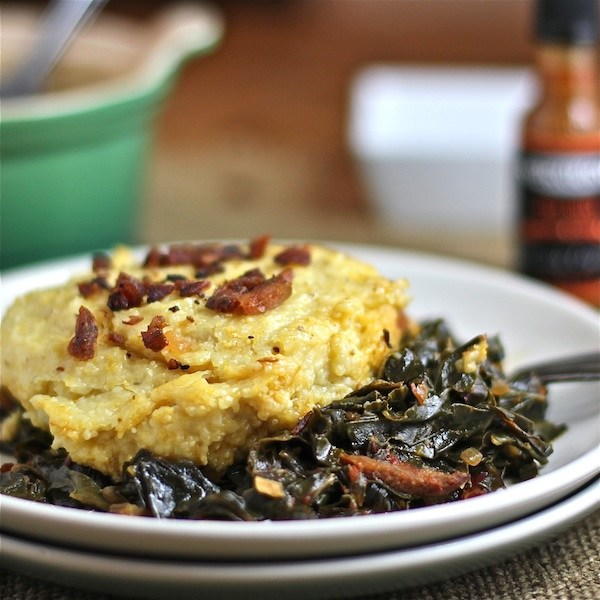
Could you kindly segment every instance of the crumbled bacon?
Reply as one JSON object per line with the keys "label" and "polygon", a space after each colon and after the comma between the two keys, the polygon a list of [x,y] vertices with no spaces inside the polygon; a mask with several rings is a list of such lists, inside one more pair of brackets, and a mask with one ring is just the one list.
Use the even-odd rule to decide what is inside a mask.
{"label": "crumbled bacon", "polygon": [[469,474],[459,471],[455,471],[448,473],[427,467],[418,467],[408,462],[398,460],[393,463],[387,461],[379,460],[365,456],[342,453],[339,458],[343,463],[355,466],[368,477],[375,477],[397,491],[421,497],[439,496],[446,495],[464,486],[469,480]]}
{"label": "crumbled bacon", "polygon": [[310,264],[311,260],[311,256],[307,246],[291,246],[278,253],[274,258],[275,262],[283,266],[294,265],[292,264],[306,266]]}
{"label": "crumbled bacon", "polygon": [[147,303],[150,303],[162,300],[173,291],[175,286],[172,284],[165,284],[155,283],[153,284],[149,284],[146,286],[147,298]]}
{"label": "crumbled bacon", "polygon": [[163,316],[157,315],[151,321],[146,331],[142,332],[141,335],[144,346],[149,349],[157,352],[168,346],[168,341],[162,329],[167,325],[167,323]]}
{"label": "crumbled bacon", "polygon": [[262,258],[270,241],[271,237],[268,235],[264,235],[259,237],[252,239],[249,244],[249,255],[248,255],[250,259],[258,259]]}
{"label": "crumbled bacon", "polygon": [[85,298],[87,298],[104,290],[111,289],[105,277],[99,276],[86,282],[82,282],[78,284],[78,289],[80,294]]}
{"label": "crumbled bacon", "polygon": [[149,268],[158,268],[161,264],[161,253],[159,249],[153,246],[149,251],[144,261],[143,266]]}
{"label": "crumbled bacon", "polygon": [[267,280],[262,272],[258,269],[254,269],[220,286],[206,303],[207,308],[220,312],[241,315],[252,315],[261,314],[280,305],[291,295],[293,274],[292,269],[285,269],[279,274]]}
{"label": "crumbled bacon", "polygon": [[125,273],[121,272],[118,277],[115,285],[108,299],[107,305],[113,311],[117,311],[140,306],[142,303],[145,292],[146,292],[144,283],[132,276]]}
{"label": "crumbled bacon", "polygon": [[218,273],[222,273],[225,269],[221,263],[216,262],[204,267],[196,270],[195,275],[196,278],[205,278],[211,275]]}
{"label": "crumbled bacon", "polygon": [[199,280],[195,281],[179,281],[175,282],[175,286],[179,292],[181,297],[188,297],[192,296],[199,295],[210,286],[210,282],[206,280]]}
{"label": "crumbled bacon", "polygon": [[131,315],[127,320],[123,320],[122,323],[126,325],[135,325],[143,321],[143,317],[139,315]]}
{"label": "crumbled bacon", "polygon": [[112,332],[107,335],[109,341],[117,346],[121,346],[120,347],[124,346],[125,342],[125,338],[124,336],[120,334],[115,332]]}
{"label": "crumbled bacon", "polygon": [[75,334],[68,344],[68,352],[75,358],[79,360],[88,360],[94,357],[98,333],[98,329],[94,315],[85,307],[81,305],[76,319]]}
{"label": "crumbled bacon", "polygon": [[92,270],[95,272],[109,270],[112,266],[112,261],[109,255],[102,252],[98,252],[93,255],[92,266]]}

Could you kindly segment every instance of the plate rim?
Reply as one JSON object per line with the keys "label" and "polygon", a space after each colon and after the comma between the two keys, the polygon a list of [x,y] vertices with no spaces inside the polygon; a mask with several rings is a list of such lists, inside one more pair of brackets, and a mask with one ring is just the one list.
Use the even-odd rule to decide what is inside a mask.
{"label": "plate rim", "polygon": [[[395,583],[376,591],[380,592],[417,584],[428,583],[480,568],[504,558],[515,548],[522,551],[582,520],[600,508],[600,477],[550,506],[502,525],[449,540],[367,554],[306,560],[255,562],[176,561],[171,558],[132,557],[59,547],[0,533],[5,555],[10,566],[44,569],[48,572],[56,568],[57,561],[70,566],[61,571],[87,577],[92,569],[99,567],[102,572],[94,576],[108,576],[113,585],[115,579],[135,585],[154,584],[192,586],[197,593],[202,585],[216,586],[226,594],[249,593],[248,586],[268,585],[270,594],[276,592],[279,585],[290,591],[292,585],[301,585],[302,598],[324,595],[328,590],[316,586],[354,585],[364,577],[395,577]],[[411,568],[418,569],[421,581],[402,581],[402,575]],[[353,596],[368,590],[354,589]],[[454,568],[455,572],[449,573],[443,569]],[[467,563],[472,557],[475,561]]]}

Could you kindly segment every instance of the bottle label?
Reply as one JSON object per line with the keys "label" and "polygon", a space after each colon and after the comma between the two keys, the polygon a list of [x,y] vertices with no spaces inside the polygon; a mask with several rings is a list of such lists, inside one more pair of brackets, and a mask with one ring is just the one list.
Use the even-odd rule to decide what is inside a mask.
{"label": "bottle label", "polygon": [[521,165],[521,179],[523,183],[531,192],[544,195],[566,199],[571,197],[576,198],[600,194],[600,153],[555,154],[537,153],[525,153]]}
{"label": "bottle label", "polygon": [[520,233],[521,237],[520,268],[524,273],[553,283],[565,289],[574,291],[580,295],[585,290],[584,298],[600,306],[600,152],[524,152],[521,157],[519,168],[521,211]]}

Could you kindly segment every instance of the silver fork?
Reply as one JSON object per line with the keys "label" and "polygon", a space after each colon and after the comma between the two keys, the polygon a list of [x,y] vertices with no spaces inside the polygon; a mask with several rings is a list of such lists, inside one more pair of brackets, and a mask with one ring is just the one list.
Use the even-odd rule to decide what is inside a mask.
{"label": "silver fork", "polygon": [[550,360],[520,368],[510,375],[510,380],[515,381],[529,377],[534,373],[544,384],[551,383],[600,380],[600,350],[579,355]]}

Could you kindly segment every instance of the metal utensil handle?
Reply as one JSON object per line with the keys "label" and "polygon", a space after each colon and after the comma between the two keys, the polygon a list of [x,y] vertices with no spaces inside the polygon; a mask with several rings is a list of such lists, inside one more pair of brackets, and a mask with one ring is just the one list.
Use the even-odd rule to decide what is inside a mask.
{"label": "metal utensil handle", "polygon": [[600,380],[600,352],[591,352],[586,354],[569,357],[562,359],[558,359],[521,368],[511,375],[511,380],[517,380],[521,378],[530,376],[533,372],[543,383],[549,383],[573,381],[589,381]]}
{"label": "metal utensil handle", "polygon": [[40,36],[25,63],[18,68],[16,73],[0,89],[0,95],[5,97],[18,96],[36,93],[49,73],[74,39],[77,33],[101,8],[108,0],[55,0],[44,13]]}

